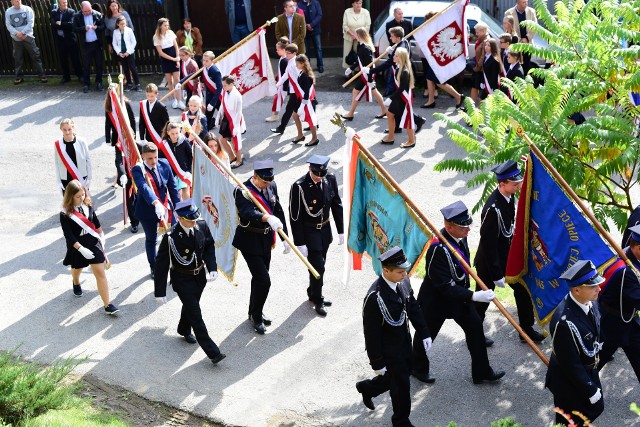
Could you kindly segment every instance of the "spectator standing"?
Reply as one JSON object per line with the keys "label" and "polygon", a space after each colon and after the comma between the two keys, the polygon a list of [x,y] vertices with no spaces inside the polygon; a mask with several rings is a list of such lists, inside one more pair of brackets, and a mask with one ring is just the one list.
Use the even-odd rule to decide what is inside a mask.
{"label": "spectator standing", "polygon": [[82,71],[79,54],[79,47],[77,42],[77,38],[73,30],[72,22],[75,10],[68,7],[68,0],[59,0],[54,6],[53,10],[50,13],[51,26],[53,31],[57,46],[60,64],[63,74],[60,84],[64,84],[71,81],[69,62],[70,60],[77,77],[82,81]]}
{"label": "spectator standing", "polygon": [[73,29],[83,40],[83,81],[84,85],[83,92],[87,94],[90,90],[90,72],[92,58],[96,68],[96,90],[101,92],[104,88],[102,83],[103,65],[102,40],[105,29],[104,20],[102,14],[92,9],[91,4],[87,1],[81,2],[81,12],[76,13],[73,18]]}
{"label": "spectator standing", "polygon": [[[130,15],[122,7],[118,0],[108,0],[104,19],[105,27],[105,36],[107,41],[111,41],[113,36],[114,31],[117,27],[117,19],[122,15],[126,20],[127,27],[134,31],[134,27]],[[119,49],[114,50],[110,44],[109,47],[109,52],[113,53],[114,59],[117,63],[118,57]]]}
{"label": "spectator standing", "polygon": [[[409,34],[413,30],[413,26],[412,22],[404,19],[403,11],[400,7],[396,7],[393,12],[394,19],[391,20],[385,24],[385,31],[390,47],[394,44],[391,39],[390,29],[396,27],[402,27],[405,35]],[[393,76],[390,68],[386,75],[386,89],[385,96],[387,96],[395,90],[393,82]]]}
{"label": "spectator standing", "polygon": [[[179,71],[180,59],[178,55],[178,47],[175,33],[170,28],[168,19],[161,17],[158,21],[156,31],[153,37],[153,43],[160,57],[162,70],[165,75],[168,87],[172,88],[180,82]],[[184,110],[185,105],[181,98],[181,91],[173,91],[174,100],[172,104],[172,108]]]}
{"label": "spectator standing", "polygon": [[116,52],[119,62],[122,66],[124,75],[128,79],[131,74],[135,83],[135,88],[130,79],[128,84],[124,90],[129,91],[134,90],[139,93],[141,90],[137,68],[135,58],[136,39],[132,29],[127,26],[127,22],[125,17],[121,15],[117,19],[117,26],[113,33],[113,37],[112,44],[114,52]]}
{"label": "spectator standing", "polygon": [[306,23],[304,15],[296,13],[296,6],[294,1],[290,0],[283,1],[284,13],[278,16],[278,18],[275,29],[276,37],[278,40],[282,37],[287,37],[291,43],[296,44],[299,54],[304,54],[305,52]]}
{"label": "spectator standing", "polygon": [[177,41],[179,47],[187,46],[194,55],[194,58],[199,68],[202,67],[202,63],[203,49],[202,51],[203,41],[200,30],[192,25],[191,21],[188,17],[183,20],[183,27],[176,32]]}
{"label": "spectator standing", "polygon": [[[517,43],[519,39],[519,35],[517,31],[515,29],[515,21],[513,17],[514,16],[505,16],[503,20],[503,30],[507,33],[512,36],[512,41],[511,42],[512,44]],[[514,40],[513,38],[514,36],[515,38]]]}
{"label": "spectator standing", "polygon": [[251,17],[251,0],[225,0],[225,11],[227,15],[230,33],[233,44],[235,44],[247,36],[253,31],[253,27]]}
{"label": "spectator standing", "polygon": [[304,13],[306,24],[306,33],[305,44],[309,45],[313,44],[316,56],[317,66],[318,73],[323,73],[324,69],[321,42],[321,27],[320,25],[323,15],[321,6],[319,0],[303,0],[298,4]]}
{"label": "spectator standing", "polygon": [[346,69],[349,67],[344,58],[348,55],[350,51],[357,49],[358,41],[356,33],[356,28],[363,27],[368,32],[370,31],[371,21],[370,15],[368,10],[362,8],[363,0],[354,0],[352,3],[352,7],[346,9],[343,15],[343,37],[344,41],[343,46],[343,61],[342,66]]}
{"label": "spectator standing", "polygon": [[[521,25],[525,21],[531,21],[537,23],[537,17],[535,9],[531,7],[528,7],[528,0],[516,0],[516,5],[505,12],[505,17],[512,17],[514,21],[514,28],[516,35],[520,37],[519,43],[531,43],[535,34],[533,30],[528,29]],[[523,54],[523,68],[526,75],[531,67],[531,54]]]}
{"label": "spectator standing", "polygon": [[15,77],[14,84],[19,84],[24,81],[23,70],[24,50],[26,50],[34,63],[42,83],[47,83],[48,79],[44,72],[40,55],[40,51],[36,44],[33,31],[34,19],[34,13],[32,8],[22,5],[21,0],[11,0],[11,7],[6,10],[5,15],[5,23],[12,40],[13,54],[15,66]]}

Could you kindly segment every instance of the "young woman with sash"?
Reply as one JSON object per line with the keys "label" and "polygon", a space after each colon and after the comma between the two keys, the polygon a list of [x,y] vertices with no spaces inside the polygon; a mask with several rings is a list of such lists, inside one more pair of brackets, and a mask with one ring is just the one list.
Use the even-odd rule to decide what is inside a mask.
{"label": "young woman with sash", "polygon": [[489,39],[485,41],[484,46],[485,56],[482,70],[483,78],[481,85],[482,92],[480,94],[481,99],[485,99],[489,95],[500,88],[499,76],[504,76],[506,75],[502,61],[500,57],[500,52],[498,42],[494,39]]}
{"label": "young woman with sash", "polygon": [[296,80],[290,79],[290,83],[294,90],[297,100],[297,105],[293,116],[297,131],[297,137],[291,142],[296,143],[304,141],[305,138],[302,133],[302,125],[301,121],[305,121],[308,125],[311,132],[311,142],[305,144],[305,146],[314,146],[318,144],[319,140],[317,136],[317,118],[312,103],[315,98],[315,78],[308,59],[306,55],[302,54],[295,57],[295,64],[299,74]]}
{"label": "young woman with sash", "polygon": [[192,180],[192,176],[191,172],[193,159],[192,146],[191,142],[181,133],[181,127],[179,123],[173,122],[168,122],[163,129],[162,138],[162,143],[158,146],[159,150],[159,157],[167,159],[174,173],[176,188],[180,195],[180,200],[186,200],[190,198]]}
{"label": "young woman with sash", "polygon": [[183,88],[182,85],[191,75],[199,69],[198,65],[193,58],[193,53],[186,45],[179,48],[179,56],[181,60],[180,65],[180,81],[176,84],[175,89],[177,91],[181,94],[183,89],[186,91],[186,99],[187,101],[191,99],[192,95],[202,96],[202,92],[199,85],[199,77],[196,77],[187,82]]}
{"label": "young woman with sash", "polygon": [[[222,103],[215,121],[220,133],[222,146],[226,149],[230,156],[234,156],[235,161],[231,164],[231,168],[235,169],[243,165],[242,148],[242,135],[246,130],[246,125],[242,111],[243,107],[242,96],[235,86],[235,78],[232,76],[223,76],[222,81],[223,91],[220,99]],[[232,147],[230,142],[234,143]]]}
{"label": "young woman with sash", "polygon": [[60,222],[66,242],[67,251],[62,265],[71,266],[71,273],[73,281],[73,292],[76,297],[81,297],[83,293],[80,284],[80,274],[85,267],[90,266],[95,277],[99,294],[102,300],[105,313],[111,315],[119,312],[118,308],[110,303],[108,284],[104,265],[109,263],[105,251],[105,238],[99,221],[85,187],[77,180],[71,180],[66,187],[60,217]]}
{"label": "young woman with sash", "polygon": [[413,94],[414,78],[408,52],[405,48],[397,48],[393,57],[394,64],[394,84],[396,89],[384,103],[389,106],[387,115],[389,132],[387,140],[382,139],[380,143],[389,145],[394,143],[396,122],[398,127],[407,129],[409,140],[399,146],[402,148],[409,148],[415,146],[415,132],[416,124],[414,119],[412,101],[413,103]]}
{"label": "young woman with sash", "polygon": [[92,176],[92,170],[87,143],[76,135],[74,121],[69,118],[65,118],[60,123],[60,129],[64,137],[54,142],[54,159],[56,174],[62,193],[70,181],[75,179],[80,181],[88,190]]}

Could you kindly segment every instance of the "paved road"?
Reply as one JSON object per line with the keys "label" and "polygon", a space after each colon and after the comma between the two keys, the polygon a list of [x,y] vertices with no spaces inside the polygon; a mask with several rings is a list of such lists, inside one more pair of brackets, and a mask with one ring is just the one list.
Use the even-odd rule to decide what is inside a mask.
{"label": "paved road", "polygon": [[[219,366],[212,366],[198,347],[186,344],[176,333],[180,302],[170,290],[168,305],[156,307],[146,264],[143,233],[132,234],[122,225],[121,192],[110,189],[114,177],[113,148],[104,143],[102,95],[38,87],[4,90],[0,98],[0,114],[5,122],[0,149],[0,165],[5,172],[0,208],[0,349],[14,349],[31,359],[49,363],[58,357],[75,355],[88,357],[78,370],[150,398],[235,426],[389,426],[392,410],[388,395],[374,399],[378,409],[372,412],[363,407],[354,382],[373,375],[365,353],[360,314],[362,299],[374,276],[369,263],[345,285],[340,284],[342,265],[340,247],[332,245],[328,257],[325,295],[335,302],[326,318],[318,318],[306,298],[306,273],[303,265],[277,247],[272,260],[272,287],[265,311],[275,321],[265,336],[256,336],[246,318],[250,278],[244,260],[239,256],[235,287],[222,278],[207,287],[202,302],[205,320],[213,338],[228,356]],[[508,372],[501,384],[477,386],[471,383],[469,358],[460,328],[447,321],[430,354],[436,383],[427,387],[412,379],[413,423],[419,426],[443,426],[454,419],[461,426],[487,426],[496,418],[510,416],[527,426],[550,425],[551,394],[543,388],[545,368],[538,358],[524,345],[494,307],[489,310],[486,328],[497,343],[488,352],[493,367]],[[60,201],[53,170],[53,140],[59,137],[57,124],[64,117],[75,118],[78,132],[90,145],[94,171],[92,190],[107,237],[108,254],[114,266],[108,272],[113,301],[123,310],[116,319],[104,315],[91,273],[83,274],[84,297],[73,298],[69,272],[61,263],[65,248],[57,217]],[[426,214],[439,224],[438,208],[460,198],[473,205],[480,193],[466,189],[464,175],[433,172],[433,165],[439,160],[463,155],[446,137],[442,125],[429,119],[414,149],[384,148],[377,143],[387,123],[373,119],[378,107],[362,104],[352,125],[375,154]],[[289,185],[306,171],[305,159],[313,152],[332,156],[331,169],[341,178],[343,134],[328,121],[335,111],[343,112],[351,96],[346,92],[320,92],[321,144],[313,149],[289,144],[296,132],[290,127],[282,137],[271,137],[264,119],[269,113],[270,101],[257,102],[244,112],[250,127],[246,135],[247,162],[238,172],[243,179],[250,175],[252,160],[270,157],[276,161],[276,179],[284,195]],[[638,425],[628,408],[631,402],[640,402],[637,381],[624,355],[619,355],[603,374],[606,411],[596,424],[600,426]],[[453,114],[453,100],[441,98],[438,109]],[[477,245],[478,225],[471,234],[471,245]],[[541,346],[548,354],[549,342]]]}

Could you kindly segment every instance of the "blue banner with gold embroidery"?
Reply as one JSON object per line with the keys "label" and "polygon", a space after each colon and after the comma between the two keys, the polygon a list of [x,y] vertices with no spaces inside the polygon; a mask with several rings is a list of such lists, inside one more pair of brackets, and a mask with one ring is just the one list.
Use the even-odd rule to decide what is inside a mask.
{"label": "blue banner with gold embroidery", "polygon": [[374,271],[381,275],[382,269],[378,256],[394,246],[400,246],[404,251],[411,266],[411,272],[426,251],[427,244],[432,235],[426,225],[421,221],[419,216],[381,173],[362,151],[355,146],[350,156],[351,162],[346,169],[350,176],[350,189],[352,189],[347,243],[349,251],[354,255],[354,269],[358,269],[359,259],[365,251],[371,258]]}
{"label": "blue banner with gold embroidery", "polygon": [[516,226],[507,264],[506,273],[508,283],[522,282],[531,296],[534,311],[539,322],[543,324],[548,322],[556,307],[568,293],[568,285],[559,276],[578,260],[591,260],[597,267],[601,273],[618,259],[615,253],[556,181],[548,170],[534,153],[530,152],[528,157],[525,177],[516,217]]}

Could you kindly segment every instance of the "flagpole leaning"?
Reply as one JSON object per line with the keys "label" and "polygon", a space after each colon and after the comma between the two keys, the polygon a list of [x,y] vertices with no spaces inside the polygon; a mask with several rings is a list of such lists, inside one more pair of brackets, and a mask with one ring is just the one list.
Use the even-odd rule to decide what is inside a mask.
{"label": "flagpole leaning", "polygon": [[510,117],[511,122],[516,131],[517,135],[525,141],[533,152],[536,154],[544,166],[550,171],[552,175],[561,186],[570,196],[592,223],[598,231],[604,238],[616,253],[628,266],[632,268],[636,275],[640,276],[640,273],[628,258],[622,249],[614,240],[575,192],[558,172],[536,145],[528,136],[520,124]]}
{"label": "flagpole leaning", "polygon": [[[265,22],[266,23],[261,26],[256,29],[243,39],[215,58],[212,62],[214,64],[225,58],[254,37],[258,35],[258,30],[263,29],[267,27],[276,22],[278,18],[275,17]],[[204,69],[204,67],[201,67],[191,75],[188,79],[181,83],[181,87],[182,87],[194,78],[198,76]],[[173,94],[176,88],[173,88],[164,96],[159,100],[162,102]]]}
{"label": "flagpole leaning", "polygon": [[[124,81],[123,68],[121,63],[120,65],[120,72],[118,76],[118,81],[120,93],[120,104],[124,106]],[[126,229],[128,214],[127,210],[126,189],[126,185],[122,186],[123,192],[123,225]],[[124,156],[123,158],[123,167],[124,165]],[[120,141],[118,142],[122,143],[125,141]],[[126,175],[126,168],[125,173]]]}
{"label": "flagpole leaning", "polygon": [[[460,1],[467,1],[465,0],[455,0],[447,6],[442,10],[436,14],[419,26],[414,29],[408,34],[405,35],[402,40],[406,40],[433,20],[440,15],[447,11]],[[350,84],[358,77],[362,74],[362,70],[354,75],[346,82],[341,87],[345,88]],[[386,51],[376,58],[369,64],[365,67],[370,67],[376,63],[386,55],[388,55]],[[392,47],[398,46],[395,43]]]}
{"label": "flagpole leaning", "polygon": [[[188,122],[184,121],[182,124],[185,129],[194,137],[194,141],[210,156],[215,160],[219,167],[221,167],[235,182],[245,194],[249,196],[250,199],[259,210],[264,214],[269,214],[263,206],[258,202],[250,191],[245,187],[243,183],[221,159],[203,142],[199,136],[192,132],[191,127]],[[294,252],[306,266],[309,271],[313,274],[316,279],[320,279],[320,274],[315,269],[298,249],[290,239],[288,235],[281,229],[277,229],[277,233],[286,241]]]}
{"label": "flagpole leaning", "polygon": [[[394,179],[371,153],[361,142],[358,137],[354,137],[353,141],[357,144],[360,149],[394,188],[403,198],[427,226],[449,250],[463,267],[470,276],[474,279],[481,289],[485,290],[489,289],[484,282],[480,279],[475,271],[442,234],[418,208]],[[549,365],[549,360],[523,330],[497,298],[494,298],[492,301],[509,322],[523,338],[545,365]],[[346,130],[341,118],[337,112],[332,122]]]}

